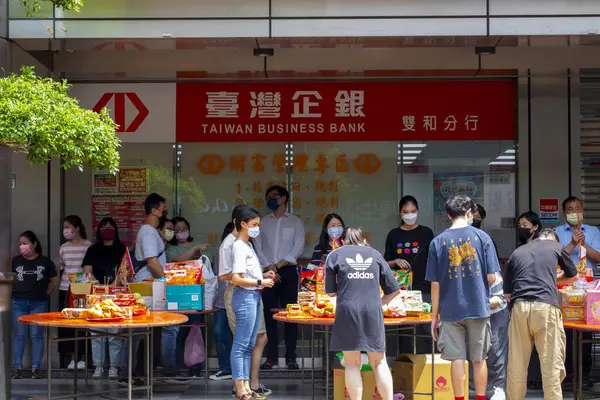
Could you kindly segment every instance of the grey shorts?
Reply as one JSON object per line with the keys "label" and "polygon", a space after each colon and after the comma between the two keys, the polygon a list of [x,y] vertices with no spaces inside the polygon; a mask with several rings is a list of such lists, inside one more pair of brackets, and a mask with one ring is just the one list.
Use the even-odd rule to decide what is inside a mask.
{"label": "grey shorts", "polygon": [[438,348],[441,353],[441,358],[445,360],[457,360],[480,361],[486,360],[491,344],[491,331],[490,318],[485,318],[481,319],[470,319],[462,321],[450,322],[441,321],[438,342]]}

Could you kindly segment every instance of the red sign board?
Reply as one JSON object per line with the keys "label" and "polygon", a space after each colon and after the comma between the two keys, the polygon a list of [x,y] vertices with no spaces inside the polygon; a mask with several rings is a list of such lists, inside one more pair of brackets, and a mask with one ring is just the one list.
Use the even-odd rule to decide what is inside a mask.
{"label": "red sign board", "polygon": [[177,83],[177,117],[176,136],[178,142],[223,142],[228,141],[257,142],[314,141],[431,141],[460,140],[514,140],[516,136],[516,88],[514,81],[459,81],[347,82],[204,83],[200,82]]}
{"label": "red sign board", "polygon": [[[109,101],[114,98],[114,103],[113,107],[107,107],[114,110],[114,122],[118,125],[117,132],[135,132],[150,113],[148,109],[141,100],[136,93],[105,93],[96,104],[93,108],[93,112],[99,112],[108,105]],[[125,98],[127,98],[138,112],[130,124],[126,127],[126,107]]]}
{"label": "red sign board", "polygon": [[540,199],[540,211],[543,212],[558,212],[559,206],[559,200],[557,199]]}

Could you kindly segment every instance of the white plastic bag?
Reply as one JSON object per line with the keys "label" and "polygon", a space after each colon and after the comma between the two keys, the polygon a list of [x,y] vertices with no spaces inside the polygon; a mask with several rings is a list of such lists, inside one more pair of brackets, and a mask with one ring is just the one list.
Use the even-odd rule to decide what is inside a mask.
{"label": "white plastic bag", "polygon": [[185,343],[185,347],[184,362],[187,367],[191,367],[195,365],[199,364],[205,361],[205,347],[201,329],[199,325],[194,325],[190,330],[186,339]]}
{"label": "white plastic bag", "polygon": [[204,310],[212,310],[214,307],[214,301],[216,294],[218,283],[218,278],[214,273],[211,264],[210,259],[206,256],[202,254],[201,261],[203,264],[202,275],[204,279],[205,283],[204,288]]}

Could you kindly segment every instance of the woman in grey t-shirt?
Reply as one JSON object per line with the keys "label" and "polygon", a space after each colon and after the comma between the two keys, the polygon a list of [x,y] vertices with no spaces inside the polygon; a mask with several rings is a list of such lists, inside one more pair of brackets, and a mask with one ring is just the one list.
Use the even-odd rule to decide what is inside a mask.
{"label": "woman in grey t-shirt", "polygon": [[[393,395],[392,378],[385,356],[385,329],[383,319],[382,305],[389,303],[399,292],[399,286],[383,256],[370,246],[363,237],[361,229],[351,227],[346,230],[342,239],[343,246],[330,253],[326,261],[326,291],[329,295],[337,297],[336,315],[333,327],[331,342],[331,351],[343,351],[345,363],[345,381],[348,392],[352,400],[362,399],[361,352],[367,352],[368,358],[376,377],[379,392],[384,400],[391,400]],[[380,287],[385,295],[380,296]]]}

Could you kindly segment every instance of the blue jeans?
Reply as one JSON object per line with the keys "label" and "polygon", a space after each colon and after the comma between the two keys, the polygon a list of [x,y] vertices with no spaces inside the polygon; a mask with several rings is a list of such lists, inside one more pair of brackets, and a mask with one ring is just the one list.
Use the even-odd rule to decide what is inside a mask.
{"label": "blue jeans", "polygon": [[219,363],[219,370],[220,370],[226,373],[231,373],[231,364],[230,360],[231,352],[231,335],[228,323],[226,311],[223,309],[217,312],[214,316],[214,332],[217,355]]}
{"label": "blue jeans", "polygon": [[256,338],[260,323],[260,306],[261,296],[259,292],[255,290],[248,290],[236,287],[233,292],[232,299],[232,307],[236,316],[236,324],[230,360],[232,369],[232,375],[234,380],[250,381],[251,355],[256,342]]}
{"label": "blue jeans", "polygon": [[[109,347],[109,362],[110,367],[121,367],[121,363],[122,357],[121,352],[125,343],[122,339],[114,337],[100,337],[92,340],[92,353],[93,363],[95,367],[103,367],[105,359],[105,348],[106,342],[108,339]],[[95,330],[116,334],[121,330],[117,328],[107,328],[105,329],[97,329]],[[92,333],[92,336],[97,335]]]}
{"label": "blue jeans", "polygon": [[161,329],[161,362],[164,369],[166,373],[171,373],[176,372],[178,368],[177,359],[177,341],[179,330],[179,326],[169,326]]}
{"label": "blue jeans", "polygon": [[38,369],[40,368],[44,350],[44,327],[31,325],[27,325],[17,322],[19,317],[26,315],[46,312],[48,308],[48,301],[44,300],[40,301],[13,299],[12,302],[13,327],[14,331],[13,342],[13,368],[18,369],[22,369],[22,360],[28,333],[31,340],[31,345],[32,369]]}

